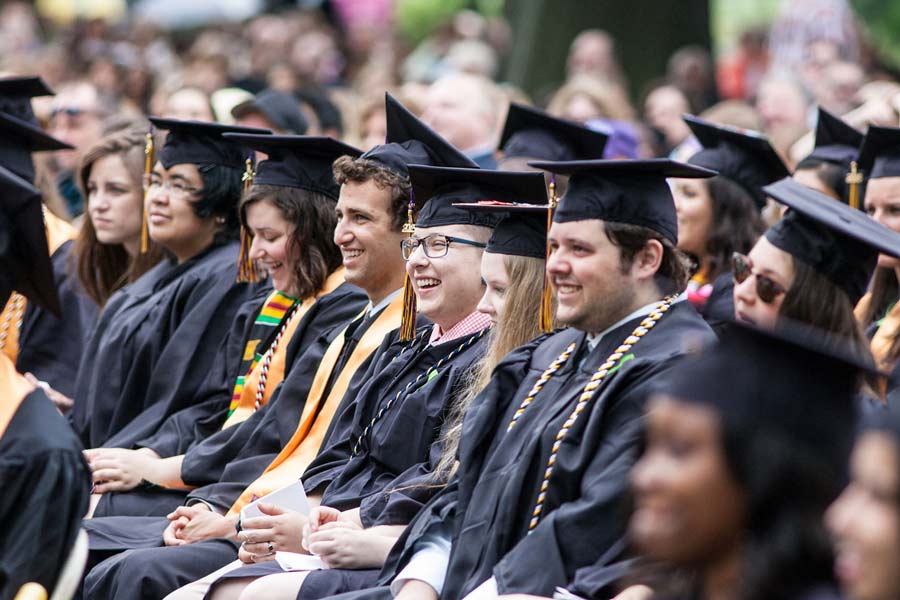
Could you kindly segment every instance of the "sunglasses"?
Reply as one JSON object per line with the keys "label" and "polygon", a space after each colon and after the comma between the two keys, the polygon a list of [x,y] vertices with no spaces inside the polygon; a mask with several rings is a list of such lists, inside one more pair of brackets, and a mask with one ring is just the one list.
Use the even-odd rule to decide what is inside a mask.
{"label": "sunglasses", "polygon": [[732,256],[732,273],[735,284],[741,284],[748,279],[751,275],[756,277],[756,291],[757,295],[761,301],[767,304],[771,303],[780,295],[786,293],[786,289],[780,284],[766,276],[752,271],[753,265],[751,260],[748,256],[735,252]]}

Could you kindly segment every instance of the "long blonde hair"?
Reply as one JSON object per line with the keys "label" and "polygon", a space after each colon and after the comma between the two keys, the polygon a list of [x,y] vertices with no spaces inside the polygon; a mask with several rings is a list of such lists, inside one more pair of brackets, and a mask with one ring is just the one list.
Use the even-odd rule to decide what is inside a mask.
{"label": "long blonde hair", "polygon": [[462,422],[468,408],[474,399],[487,385],[497,364],[511,351],[540,335],[539,322],[541,295],[544,278],[545,261],[539,258],[505,255],[504,262],[510,284],[507,290],[503,310],[498,322],[491,330],[488,349],[483,359],[471,373],[465,389],[459,396],[459,400],[452,406],[446,419],[442,439],[442,456],[434,472],[435,480],[446,483],[456,470],[456,454],[461,436]]}

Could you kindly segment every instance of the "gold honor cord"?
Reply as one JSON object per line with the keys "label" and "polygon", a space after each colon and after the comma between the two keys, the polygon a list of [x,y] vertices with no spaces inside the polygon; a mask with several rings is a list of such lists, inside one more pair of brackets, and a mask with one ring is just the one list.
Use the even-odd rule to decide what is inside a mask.
{"label": "gold honor cord", "polygon": [[150,175],[152,170],[154,159],[154,151],[153,130],[151,125],[146,135],[144,152],[145,158],[143,184],[142,223],[141,232],[140,253],[144,254],[148,252],[149,248],[148,214],[147,200],[150,184]]}
{"label": "gold honor cord", "polygon": [[[259,281],[260,276],[258,268],[254,260],[250,257],[250,253],[252,242],[252,235],[245,223],[240,224],[240,243],[237,282],[255,282]],[[248,156],[245,162],[245,169],[241,179],[243,186],[243,195],[245,196],[252,185],[255,175],[251,158]]]}
{"label": "gold honor cord", "polygon": [[[575,408],[556,435],[547,464],[529,525],[529,533],[538,525],[559,449],[562,442],[578,418],[593,398],[596,391],[610,373],[615,371],[614,367],[655,325],[671,307],[677,296],[669,296],[660,301],[613,353],[600,366],[583,389]],[[512,430],[517,421],[536,397],[546,383],[572,355],[575,349],[574,342],[547,368],[515,413],[507,431]]]}
{"label": "gold honor cord", "polygon": [[860,188],[864,180],[863,175],[858,170],[858,166],[856,161],[851,161],[850,170],[846,176],[845,181],[849,185],[848,196],[848,203],[853,209],[861,209]]}

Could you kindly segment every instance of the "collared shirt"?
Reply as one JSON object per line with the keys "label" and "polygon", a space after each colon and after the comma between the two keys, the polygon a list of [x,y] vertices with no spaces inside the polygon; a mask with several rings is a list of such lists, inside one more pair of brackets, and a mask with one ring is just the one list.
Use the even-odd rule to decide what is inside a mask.
{"label": "collared shirt", "polygon": [[476,333],[490,326],[492,322],[490,316],[477,310],[458,322],[445,332],[442,331],[438,324],[434,324],[429,341],[429,345],[447,342],[469,335]]}
{"label": "collared shirt", "polygon": [[402,292],[402,288],[401,288],[391,293],[379,302],[377,305],[373,306],[370,300],[366,312],[366,317],[379,313],[383,309],[389,304]]}
{"label": "collared shirt", "polygon": [[[639,308],[615,323],[598,334],[587,333],[587,341],[586,339],[590,351],[593,351],[603,338],[607,334],[617,328],[630,321],[639,317],[649,315],[660,301],[655,301]],[[681,302],[687,299],[687,293],[684,292],[677,296],[673,303]]]}

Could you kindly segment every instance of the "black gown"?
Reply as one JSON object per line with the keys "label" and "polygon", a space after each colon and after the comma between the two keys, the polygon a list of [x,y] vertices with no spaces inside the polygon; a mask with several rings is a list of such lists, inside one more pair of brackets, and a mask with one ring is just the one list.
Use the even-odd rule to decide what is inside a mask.
{"label": "black gown", "polygon": [[[424,328],[413,343],[401,352],[391,351],[397,346],[395,335],[389,336],[376,355],[353,402],[347,405],[344,414],[352,410],[352,419],[342,414],[343,421],[353,421],[349,435],[344,435],[341,422],[335,426],[325,448],[312,463],[303,478],[308,492],[324,490],[323,503],[338,508],[355,506],[366,496],[377,493],[398,475],[418,466],[424,467],[432,457],[448,403],[463,386],[469,371],[484,351],[485,331],[435,346],[427,346],[428,329]],[[146,547],[115,555],[96,566],[85,580],[86,598],[105,598],[115,591],[117,598],[160,598],[181,586],[196,580],[237,558],[238,544],[225,540],[210,540],[175,548]],[[357,440],[374,414],[391,403],[364,438],[357,454],[353,452]],[[427,375],[442,358],[449,358],[431,375]],[[126,581],[141,581],[141,586],[123,585]]]}
{"label": "black gown", "polygon": [[[0,522],[4,528],[0,540],[0,600],[12,599],[24,583],[31,581],[39,582],[51,593],[79,531],[82,518],[87,511],[91,485],[90,471],[82,455],[82,447],[65,420],[41,390],[34,390],[23,399],[0,439],[0,479],[5,489],[0,502]],[[5,396],[6,390],[0,390],[0,395]],[[12,401],[4,397],[3,402]]]}
{"label": "black gown", "polygon": [[26,304],[18,340],[19,349],[15,367],[21,373],[30,372],[41,381],[45,381],[54,389],[72,398],[80,360],[85,347],[88,335],[93,327],[98,315],[98,306],[83,290],[73,270],[70,258],[73,242],[69,240],[62,244],[51,257],[55,285],[58,292],[63,318],[59,318],[31,301]]}
{"label": "black gown", "polygon": [[101,447],[126,426],[136,431],[134,440],[117,438],[118,445],[126,447],[152,432],[170,415],[192,404],[241,305],[256,295],[261,284],[235,283],[238,247],[234,242],[214,246],[182,264],[164,260],[132,284],[116,292],[107,303],[86,346],[79,373],[70,421],[86,447]]}
{"label": "black gown", "polygon": [[713,288],[700,313],[717,334],[728,322],[734,321],[734,304],[733,295],[734,285],[732,272],[728,271],[718,276],[713,282]]}
{"label": "black gown", "polygon": [[[243,328],[236,326],[230,338],[240,337],[240,343],[223,344],[216,366],[227,360],[231,360],[232,368],[223,374],[214,370],[201,393],[202,401],[169,417],[154,435],[137,442],[134,446],[151,448],[163,457],[185,453],[181,476],[188,485],[197,487],[218,481],[229,465],[240,458],[249,458],[280,450],[278,430],[290,428],[291,407],[300,405],[293,422],[298,419],[302,403],[295,387],[283,402],[278,400],[282,395],[282,384],[275,388],[269,402],[245,421],[225,429],[220,428],[226,419],[236,372],[246,341],[246,333],[238,334],[241,329],[248,330],[262,306],[258,299]],[[331,292],[318,298],[300,320],[288,345],[285,360],[285,380],[291,377],[295,366],[311,380],[327,346],[348,321],[358,314],[368,301],[364,293],[351,284],[343,283]],[[105,494],[95,511],[95,517],[118,516],[163,516],[184,502],[188,492],[184,490],[164,490],[156,487],[138,489],[120,494]],[[272,411],[268,408],[277,402],[286,408]],[[262,414],[275,416],[275,420],[262,418]],[[263,340],[267,346],[272,340]]]}
{"label": "black gown", "polygon": [[[678,302],[636,345],[604,382],[571,428],[559,451],[539,524],[528,535],[529,523],[552,446],[563,423],[567,420],[591,375],[633,330],[641,319],[633,320],[606,334],[593,351],[587,352],[585,334],[571,329],[535,341],[511,353],[498,365],[487,388],[476,398],[464,421],[458,477],[421,512],[394,549],[383,570],[381,584],[386,584],[410,560],[417,539],[436,521],[453,520],[453,544],[442,599],[459,599],[493,576],[501,593],[526,593],[551,596],[557,586],[565,587],[581,568],[596,564],[599,558],[620,543],[626,528],[628,472],[640,453],[644,403],[649,392],[683,352],[713,342],[712,331],[687,302]],[[506,429],[513,415],[542,372],[570,343],[576,343],[575,355],[555,373],[509,434]],[[378,591],[358,593],[358,597],[378,597]]]}

